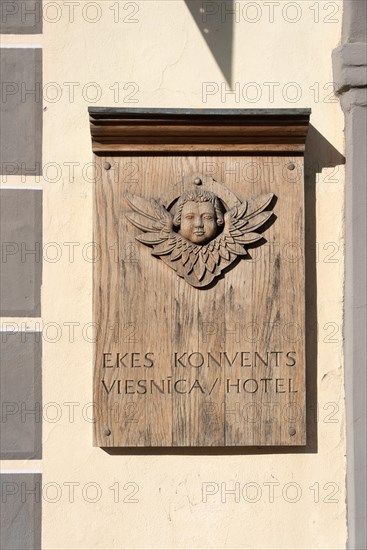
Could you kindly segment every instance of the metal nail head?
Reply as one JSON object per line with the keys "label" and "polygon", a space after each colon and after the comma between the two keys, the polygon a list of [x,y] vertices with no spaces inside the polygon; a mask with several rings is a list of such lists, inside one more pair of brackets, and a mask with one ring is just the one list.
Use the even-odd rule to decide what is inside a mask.
{"label": "metal nail head", "polygon": [[199,177],[195,179],[194,182],[195,185],[201,185],[202,183],[201,177],[200,179]]}
{"label": "metal nail head", "polygon": [[290,427],[288,431],[290,436],[294,436],[296,433],[296,429],[294,427]]}
{"label": "metal nail head", "polygon": [[105,436],[107,436],[111,435],[111,430],[107,427],[105,427],[103,432]]}
{"label": "metal nail head", "polygon": [[110,170],[111,168],[111,164],[108,162],[104,162],[103,167],[105,170]]}
{"label": "metal nail head", "polygon": [[288,169],[291,171],[293,171],[295,168],[295,164],[293,163],[289,163],[288,165]]}

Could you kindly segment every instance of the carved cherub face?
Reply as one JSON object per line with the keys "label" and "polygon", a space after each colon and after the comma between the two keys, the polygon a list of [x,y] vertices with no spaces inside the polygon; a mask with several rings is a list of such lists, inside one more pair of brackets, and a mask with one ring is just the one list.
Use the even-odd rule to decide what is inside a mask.
{"label": "carved cherub face", "polygon": [[180,198],[177,204],[177,212],[174,220],[174,224],[180,227],[179,233],[186,239],[195,244],[201,245],[207,243],[216,236],[217,232],[218,226],[223,224],[223,216],[218,198],[212,193],[208,191],[200,189],[185,192]]}
{"label": "carved cherub face", "polygon": [[196,244],[203,244],[215,237],[217,231],[217,227],[215,211],[213,205],[209,202],[204,202],[200,203],[192,201],[189,201],[184,204],[181,215],[180,234],[185,238]]}

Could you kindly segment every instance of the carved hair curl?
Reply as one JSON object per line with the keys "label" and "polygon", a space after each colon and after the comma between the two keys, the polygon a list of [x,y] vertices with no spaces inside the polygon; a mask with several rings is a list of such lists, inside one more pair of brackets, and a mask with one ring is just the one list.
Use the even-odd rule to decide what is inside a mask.
{"label": "carved hair curl", "polygon": [[181,220],[182,211],[184,204],[190,201],[197,202],[209,202],[213,204],[216,216],[217,225],[223,225],[224,221],[223,213],[221,208],[221,204],[217,196],[213,193],[207,190],[203,189],[195,189],[184,192],[180,197],[177,203],[176,208],[176,213],[173,222],[175,226],[180,226]]}

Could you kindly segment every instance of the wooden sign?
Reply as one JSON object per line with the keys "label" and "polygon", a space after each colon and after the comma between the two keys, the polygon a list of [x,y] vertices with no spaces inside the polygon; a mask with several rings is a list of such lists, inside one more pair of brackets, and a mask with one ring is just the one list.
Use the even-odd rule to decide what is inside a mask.
{"label": "wooden sign", "polygon": [[90,124],[96,165],[94,238],[99,254],[94,266],[94,319],[96,330],[94,377],[94,397],[96,416],[94,439],[96,445],[104,447],[166,447],[306,445],[305,376],[305,301],[303,156],[310,110],[200,111],[90,108]]}

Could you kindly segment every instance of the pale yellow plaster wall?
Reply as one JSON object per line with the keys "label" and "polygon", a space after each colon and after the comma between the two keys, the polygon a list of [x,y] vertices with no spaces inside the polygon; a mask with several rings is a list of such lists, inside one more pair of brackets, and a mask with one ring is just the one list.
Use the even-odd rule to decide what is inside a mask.
{"label": "pale yellow plaster wall", "polygon": [[[264,454],[213,456],[112,456],[92,446],[91,402],[92,394],[92,333],[88,324],[92,322],[92,263],[87,261],[92,234],[92,173],[85,166],[92,161],[87,105],[136,107],[289,108],[312,107],[312,123],[337,150],[343,152],[343,117],[338,102],[324,102],[330,88],[322,88],[332,81],[331,50],[338,45],[341,29],[341,9],[329,24],[323,20],[329,13],[320,1],[320,22],[315,22],[314,2],[300,1],[301,19],[293,24],[286,21],[277,8],[274,23],[269,22],[268,8],[259,2],[264,14],[258,23],[248,23],[242,18],[234,26],[233,51],[233,82],[241,88],[249,82],[258,82],[264,93],[257,103],[212,94],[204,104],[201,96],[204,81],[224,85],[225,79],[183,0],[133,2],[132,8],[121,2],[121,19],[136,10],[137,23],[114,23],[113,1],[105,0],[98,3],[102,16],[94,25],[82,18],[81,5],[75,5],[74,22],[69,22],[68,7],[62,1],[60,21],[51,23],[57,16],[50,6],[44,26],[44,81],[47,97],[44,103],[44,161],[46,172],[40,183],[44,190],[44,241],[46,245],[42,297],[43,322],[46,326],[43,353],[44,444],[43,471],[43,545],[44,549],[197,548],[236,548],[333,549],[346,548],[345,474],[345,438],[342,339],[343,269],[343,168],[324,170],[316,185],[318,259],[317,266],[317,303],[319,326],[318,363],[318,391],[319,413],[317,454]],[[302,91],[302,99],[292,104],[279,91],[289,82],[296,82]],[[96,82],[103,93],[98,103],[92,103],[92,87],[89,98],[80,91],[89,82]],[[273,103],[264,82],[278,82]],[[203,483],[210,482],[216,493],[203,499]],[[241,490],[240,499],[223,491],[237,487]],[[127,94],[137,88],[136,103],[128,103]],[[247,483],[257,483],[249,489],[247,502],[241,492]],[[113,86],[119,81],[120,99],[115,103]],[[254,486],[262,490],[258,501],[252,503]],[[74,99],[69,96],[70,82],[77,83]],[[90,502],[95,496],[94,486],[101,489],[99,502]],[[57,101],[50,101],[56,88],[63,93]],[[67,163],[78,163],[71,179]],[[314,97],[315,83],[320,87],[319,102]],[[295,486],[303,493],[293,503]],[[268,482],[274,482],[274,499],[270,495]],[[70,256],[70,243],[78,243]],[[95,17],[92,6],[86,17]],[[74,484],[75,495],[71,496],[70,484]],[[237,2],[238,10],[247,2]],[[71,323],[77,323],[71,336]],[[52,263],[56,253],[62,257]]]}

